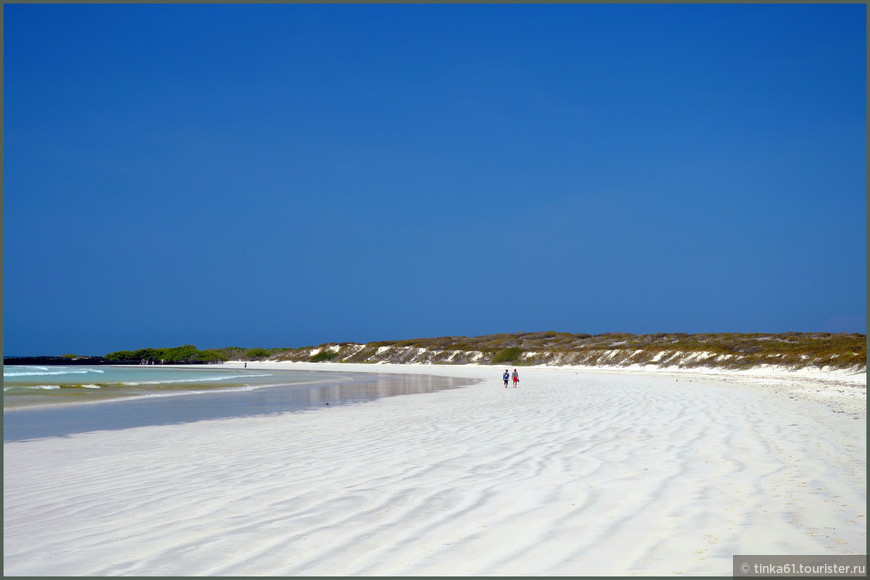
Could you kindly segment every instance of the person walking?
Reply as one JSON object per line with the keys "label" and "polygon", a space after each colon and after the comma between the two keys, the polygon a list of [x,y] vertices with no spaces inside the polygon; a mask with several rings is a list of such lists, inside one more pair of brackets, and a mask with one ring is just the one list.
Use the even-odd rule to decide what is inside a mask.
{"label": "person walking", "polygon": [[514,369],[512,374],[513,382],[513,387],[516,388],[519,380],[518,375],[518,373],[516,369]]}
{"label": "person walking", "polygon": [[509,377],[510,379],[509,371],[506,369],[503,375],[504,385],[506,389],[508,387]]}

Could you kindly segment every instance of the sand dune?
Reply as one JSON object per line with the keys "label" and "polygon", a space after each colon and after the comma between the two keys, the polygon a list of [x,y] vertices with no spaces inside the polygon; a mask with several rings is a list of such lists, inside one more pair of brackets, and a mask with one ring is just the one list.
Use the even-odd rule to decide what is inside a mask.
{"label": "sand dune", "polygon": [[341,365],[341,370],[405,371],[485,378],[484,382],[464,388],[283,415],[142,428],[4,444],[4,574],[15,575],[522,575],[694,574],[731,575],[732,554],[864,554],[866,549],[866,385],[852,379],[845,407],[833,396],[794,397],[805,381],[724,377],[521,368],[520,389],[503,388],[499,367],[421,367]]}

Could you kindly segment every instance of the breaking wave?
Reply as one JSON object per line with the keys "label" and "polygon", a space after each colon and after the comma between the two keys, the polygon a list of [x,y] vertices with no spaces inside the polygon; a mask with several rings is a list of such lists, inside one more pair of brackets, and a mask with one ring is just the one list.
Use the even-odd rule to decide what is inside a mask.
{"label": "breaking wave", "polygon": [[104,370],[87,368],[75,369],[56,368],[51,370],[45,367],[32,367],[21,370],[11,370],[7,371],[4,367],[4,377],[40,376],[56,376],[95,373],[103,374]]}

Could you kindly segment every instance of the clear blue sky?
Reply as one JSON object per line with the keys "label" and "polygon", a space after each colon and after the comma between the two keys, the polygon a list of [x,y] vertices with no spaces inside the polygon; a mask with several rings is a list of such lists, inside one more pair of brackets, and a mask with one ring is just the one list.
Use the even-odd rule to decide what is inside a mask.
{"label": "clear blue sky", "polygon": [[13,5],[4,6],[4,350],[6,354],[102,354],[116,350],[179,345],[264,347],[543,330],[592,333],[866,331],[866,6],[854,5]]}

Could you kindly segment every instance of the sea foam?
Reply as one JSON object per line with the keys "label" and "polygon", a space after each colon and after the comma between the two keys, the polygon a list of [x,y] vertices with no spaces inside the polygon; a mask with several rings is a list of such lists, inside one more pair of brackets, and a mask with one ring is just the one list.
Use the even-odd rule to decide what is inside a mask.
{"label": "sea foam", "polygon": [[57,376],[71,374],[80,374],[97,373],[101,374],[105,371],[98,369],[58,369],[52,370],[42,367],[34,367],[35,370],[22,370],[6,371],[4,368],[4,377],[37,376]]}

